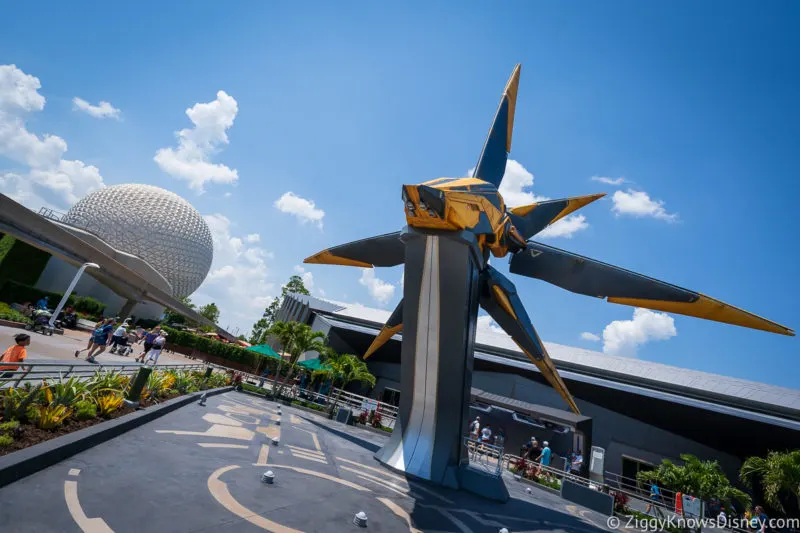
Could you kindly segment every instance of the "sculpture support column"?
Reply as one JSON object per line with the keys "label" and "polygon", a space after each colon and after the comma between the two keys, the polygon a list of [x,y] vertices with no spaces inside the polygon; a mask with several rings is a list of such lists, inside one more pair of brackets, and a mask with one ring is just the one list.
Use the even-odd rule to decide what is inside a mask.
{"label": "sculpture support column", "polygon": [[458,468],[463,448],[462,439],[467,423],[478,300],[480,263],[482,259],[470,234],[428,234],[409,228],[404,235],[406,250],[405,265],[401,383],[402,393],[397,424],[390,440],[376,455],[377,459],[391,468],[428,481],[453,488],[460,487]]}

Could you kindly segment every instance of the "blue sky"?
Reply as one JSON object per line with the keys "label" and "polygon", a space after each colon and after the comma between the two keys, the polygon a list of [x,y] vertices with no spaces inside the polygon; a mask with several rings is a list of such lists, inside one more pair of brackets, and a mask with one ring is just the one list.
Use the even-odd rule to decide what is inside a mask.
{"label": "blue sky", "polygon": [[[47,101],[0,110],[0,119],[38,138],[31,146],[45,146],[47,133],[64,140],[46,165],[14,152],[0,135],[0,189],[34,207],[45,203],[63,209],[93,186],[133,182],[154,183],[184,196],[210,219],[219,244],[211,277],[193,298],[202,304],[214,298],[223,308],[222,322],[245,331],[303,258],[325,247],[400,228],[404,222],[399,186],[437,177],[463,175],[474,165],[505,82],[516,62],[523,64],[511,158],[534,176],[533,186],[515,191],[554,198],[605,191],[610,196],[583,209],[572,234],[542,241],[700,291],[794,328],[800,326],[796,277],[800,151],[800,105],[797,99],[800,6],[793,2],[747,3],[537,2],[404,4],[306,2],[301,8],[245,1],[228,4],[196,1],[190,11],[174,3],[139,2],[131,6],[64,5],[56,2],[14,6],[0,21],[0,63],[41,81],[34,90]],[[796,388],[798,340],[680,316],[632,323],[633,309],[576,295],[531,279],[513,278],[543,339],[602,351],[607,325],[629,356]],[[400,268],[376,271],[377,280],[361,284],[361,270],[316,265],[309,269],[316,295],[390,310],[401,296]],[[204,173],[177,169],[185,159],[175,132],[186,128],[188,141],[227,183],[204,182],[202,195],[185,177]],[[315,204],[280,203],[298,215],[280,211],[274,203],[289,192]],[[207,120],[193,131],[186,109],[217,100],[216,105],[194,109]],[[94,106],[105,100],[111,108],[80,108],[73,103],[75,96]],[[627,180],[617,186],[590,180],[594,176]],[[155,153],[171,147],[172,155],[158,164]],[[581,339],[583,331],[602,337],[598,342]],[[623,212],[613,211],[615,191],[622,205]],[[529,176],[522,171],[513,180],[520,185]],[[507,271],[506,260],[494,260],[499,269]]]}

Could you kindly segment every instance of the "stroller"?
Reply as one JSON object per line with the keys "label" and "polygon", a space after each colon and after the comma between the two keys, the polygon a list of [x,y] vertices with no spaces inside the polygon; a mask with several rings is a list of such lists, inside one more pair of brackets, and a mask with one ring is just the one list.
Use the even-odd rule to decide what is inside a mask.
{"label": "stroller", "polygon": [[115,354],[122,356],[127,356],[133,352],[133,347],[129,345],[127,336],[121,336],[115,343],[111,348],[108,353]]}
{"label": "stroller", "polygon": [[26,325],[24,329],[50,336],[53,334],[54,328],[49,325],[49,321],[53,313],[45,309],[35,309],[32,313],[33,324]]}

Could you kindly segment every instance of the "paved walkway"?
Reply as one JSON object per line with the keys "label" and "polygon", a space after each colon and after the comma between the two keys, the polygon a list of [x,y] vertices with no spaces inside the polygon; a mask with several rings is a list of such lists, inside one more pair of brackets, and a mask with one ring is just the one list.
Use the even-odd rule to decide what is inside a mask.
{"label": "paved walkway", "polygon": [[[76,361],[74,354],[75,350],[86,348],[89,338],[89,333],[77,330],[65,330],[65,334],[48,336],[27,331],[22,329],[0,326],[0,354],[9,346],[14,344],[13,337],[20,333],[27,333],[31,335],[31,344],[27,349],[29,361],[55,361],[59,360]],[[133,355],[125,357],[112,354],[105,352],[96,358],[98,362],[133,362],[134,357],[140,354],[143,349],[141,344],[135,346]],[[180,354],[163,352],[159,358],[159,363],[198,363]]]}
{"label": "paved walkway", "polygon": [[[554,495],[536,488],[528,495],[522,483],[509,482],[512,500],[505,504],[494,503],[466,493],[432,488],[391,473],[373,459],[373,453],[388,437],[342,425],[311,413],[283,406],[282,416],[277,414],[277,404],[243,393],[232,392],[209,399],[207,407],[192,404],[0,490],[0,528],[18,533],[73,532],[111,533],[231,531],[250,533],[266,531],[276,533],[361,531],[352,521],[356,512],[363,511],[368,515],[368,532],[427,532],[495,533],[503,526],[513,532],[558,531],[573,533],[594,533],[605,530],[605,516],[571,505]],[[267,470],[275,472],[275,484],[262,484],[259,477]]]}

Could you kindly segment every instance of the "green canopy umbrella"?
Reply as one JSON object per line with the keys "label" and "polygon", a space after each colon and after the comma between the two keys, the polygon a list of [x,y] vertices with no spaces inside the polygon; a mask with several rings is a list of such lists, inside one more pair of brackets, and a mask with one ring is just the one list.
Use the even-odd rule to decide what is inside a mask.
{"label": "green canopy umbrella", "polygon": [[260,345],[256,345],[246,348],[246,350],[255,352],[272,358],[281,359],[280,355],[275,352],[268,344],[262,344]]}
{"label": "green canopy umbrella", "polygon": [[297,365],[311,371],[319,370],[323,368],[329,368],[328,365],[324,365],[318,357],[314,359],[306,360],[298,362]]}

